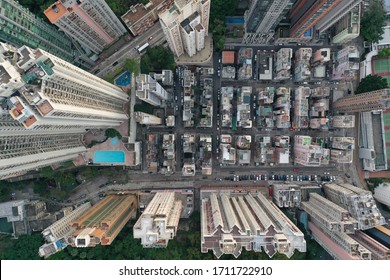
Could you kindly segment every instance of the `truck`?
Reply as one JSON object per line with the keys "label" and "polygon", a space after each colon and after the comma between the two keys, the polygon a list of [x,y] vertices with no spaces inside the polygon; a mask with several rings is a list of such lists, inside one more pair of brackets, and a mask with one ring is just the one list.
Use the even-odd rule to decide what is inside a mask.
{"label": "truck", "polygon": [[149,43],[145,43],[145,44],[141,46],[137,49],[140,54],[143,50],[145,50],[149,45]]}

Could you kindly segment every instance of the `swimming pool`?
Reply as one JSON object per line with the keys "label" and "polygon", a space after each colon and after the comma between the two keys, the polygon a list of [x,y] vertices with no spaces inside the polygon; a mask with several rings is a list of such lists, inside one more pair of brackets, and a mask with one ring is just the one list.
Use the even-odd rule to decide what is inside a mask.
{"label": "swimming pool", "polygon": [[125,153],[122,151],[95,151],[94,154],[94,163],[124,163],[125,161]]}
{"label": "swimming pool", "polygon": [[245,22],[243,17],[226,17],[225,19],[225,23],[228,24],[244,24],[244,22]]}
{"label": "swimming pool", "polygon": [[131,81],[131,73],[128,71],[126,71],[119,76],[119,77],[114,80],[114,83],[119,86],[123,86],[124,87],[130,85]]}

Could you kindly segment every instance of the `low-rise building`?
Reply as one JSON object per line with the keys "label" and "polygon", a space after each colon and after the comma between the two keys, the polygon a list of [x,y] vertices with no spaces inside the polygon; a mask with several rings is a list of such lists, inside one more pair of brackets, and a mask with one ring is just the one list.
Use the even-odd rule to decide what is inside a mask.
{"label": "low-rise building", "polygon": [[312,55],[312,49],[310,48],[299,48],[295,53],[295,80],[299,82],[299,81],[303,81],[309,79],[311,75],[310,66],[310,62]]}
{"label": "low-rise building", "polygon": [[353,115],[337,115],[339,116],[334,116],[331,120],[331,126],[334,128],[354,128],[355,126],[355,116]]}
{"label": "low-rise building", "polygon": [[176,235],[178,227],[180,216],[183,208],[182,201],[175,198],[175,192],[171,191],[166,191],[162,192],[157,192],[154,196],[152,200],[147,206],[133,227],[133,235],[136,239],[140,238],[142,246],[145,248],[166,248],[169,240],[173,239]]}
{"label": "low-rise building", "polygon": [[252,93],[252,87],[242,87],[240,91],[238,92],[237,105],[237,126],[240,127],[247,128],[251,128],[252,126],[251,114],[250,109],[250,100]]}
{"label": "low-rise building", "polygon": [[295,129],[304,129],[308,128],[309,124],[309,104],[308,99],[310,95],[311,92],[309,87],[299,87],[295,89],[294,94],[295,97],[293,103],[294,112],[294,116],[292,122],[292,127]]}
{"label": "low-rise building", "polygon": [[153,115],[142,112],[135,112],[134,116],[136,121],[137,122],[141,124],[148,125],[161,125],[162,123],[162,119]]}
{"label": "low-rise building", "polygon": [[163,153],[163,164],[162,173],[168,175],[173,174],[176,170],[176,160],[175,139],[175,134],[164,134],[163,137],[162,145]]}
{"label": "low-rise building", "polygon": [[290,88],[281,87],[277,89],[276,94],[277,95],[276,102],[274,102],[274,111],[273,111],[275,122],[275,126],[278,128],[290,128],[291,124],[290,119],[291,100],[290,93]]}
{"label": "low-rise building", "polygon": [[329,164],[330,155],[329,150],[322,147],[321,143],[318,143],[315,139],[310,136],[299,135],[295,135],[294,140],[294,160],[295,164],[300,164],[306,166],[319,166]]}
{"label": "low-rise building", "polygon": [[281,48],[280,50],[276,52],[275,57],[275,68],[276,76],[273,78],[276,80],[285,80],[290,79],[292,75],[291,73],[291,69],[292,61],[291,63],[293,49],[289,48]]}
{"label": "low-rise building", "polygon": [[360,54],[358,50],[355,46],[348,46],[343,49],[334,53],[333,60],[333,69],[331,79],[336,80],[353,80],[358,78],[360,66]]}
{"label": "low-rise building", "polygon": [[232,189],[226,190],[216,190],[210,189],[201,191],[201,250],[204,254],[211,250],[218,259],[224,254],[230,254],[237,258],[244,247],[248,251],[262,252],[263,251],[270,257],[274,256],[276,252],[286,255],[289,259],[293,254],[295,249],[301,252],[306,252],[306,242],[303,234],[281,211],[276,205],[271,202],[260,192],[257,189],[244,191]]}

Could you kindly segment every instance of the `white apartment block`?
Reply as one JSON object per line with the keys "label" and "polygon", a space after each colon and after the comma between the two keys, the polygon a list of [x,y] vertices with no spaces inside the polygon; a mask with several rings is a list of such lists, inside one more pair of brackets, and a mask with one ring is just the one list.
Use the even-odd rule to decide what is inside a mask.
{"label": "white apartment block", "polygon": [[100,53],[104,48],[106,46],[112,43],[127,32],[125,28],[104,0],[62,0],[54,3],[47,9],[44,12],[49,21],[85,47],[96,53]]}
{"label": "white apartment block", "polygon": [[127,119],[127,115],[123,112],[123,107],[129,98],[120,88],[105,81],[61,59],[42,50],[33,50],[23,46],[13,54],[17,59],[13,66],[15,70],[19,72],[24,84],[19,91],[7,100],[10,114],[14,120],[22,124],[26,129],[35,130],[65,127],[81,132],[87,128],[99,127],[100,128],[117,126]]}
{"label": "white apartment block", "polygon": [[24,85],[24,83],[20,74],[17,70],[12,64],[12,60],[16,59],[15,54],[18,49],[11,45],[0,42],[0,100],[8,97],[13,94],[16,90]]}
{"label": "white apartment block", "polygon": [[162,124],[162,119],[156,116],[142,112],[135,112],[135,114],[134,116],[137,123],[148,125],[158,125]]}
{"label": "white apartment block", "polygon": [[351,11],[360,4],[364,0],[342,0],[338,5],[333,8],[332,7],[332,12],[326,14],[316,25],[316,29],[321,33],[325,32],[327,30],[335,24],[340,20],[348,13]]}
{"label": "white apartment block", "polygon": [[293,254],[295,249],[301,252],[306,252],[306,242],[303,234],[283,213],[275,204],[267,200],[265,196],[257,190],[254,189],[245,191],[232,189],[228,190],[210,190],[201,190],[201,251],[206,254],[210,249],[218,259],[224,254],[231,254],[236,258],[240,255],[243,248],[257,252],[265,251],[270,258],[277,252],[286,255],[289,259]]}
{"label": "white apartment block", "polygon": [[350,184],[342,184],[326,183],[323,188],[325,192],[325,195],[328,199],[347,210],[359,223],[359,229],[364,230],[377,226],[382,225],[386,223],[385,219],[382,215],[377,207],[371,192],[356,187]]}
{"label": "white apartment block", "polygon": [[163,101],[168,100],[169,96],[167,91],[154,79],[149,75],[145,74],[141,74],[136,77],[136,96],[143,101],[148,103],[154,106],[161,106]]}
{"label": "white apartment block", "polygon": [[163,248],[167,247],[169,240],[174,238],[176,234],[181,213],[183,208],[182,201],[175,198],[175,192],[165,191],[167,192],[157,192],[136,223],[133,228],[133,234],[134,238],[140,238],[144,248],[150,248],[152,247]]}
{"label": "white apartment block", "polygon": [[46,242],[46,243],[39,248],[39,255],[42,257],[47,257],[63,248],[62,246],[67,246],[67,243],[61,241],[63,240],[66,241],[67,237],[72,235],[75,229],[71,227],[72,222],[76,219],[88,209],[91,207],[90,201],[81,205],[75,209],[67,215],[60,219],[44,230],[43,229],[42,234]]}
{"label": "white apartment block", "polygon": [[180,56],[186,52],[191,57],[204,48],[205,38],[208,34],[209,21],[210,5],[211,0],[176,0],[172,8],[165,11],[159,15],[161,25],[169,45],[176,58]]}
{"label": "white apartment block", "polygon": [[386,183],[383,183],[381,184],[375,188],[374,197],[377,201],[389,207],[390,207],[390,184]]}

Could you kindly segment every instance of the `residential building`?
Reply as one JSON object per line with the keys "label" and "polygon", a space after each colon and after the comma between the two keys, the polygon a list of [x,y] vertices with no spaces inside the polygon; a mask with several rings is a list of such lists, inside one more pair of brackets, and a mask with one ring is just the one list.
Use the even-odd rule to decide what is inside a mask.
{"label": "residential building", "polygon": [[161,73],[155,73],[153,72],[149,73],[150,76],[157,81],[161,81],[162,84],[168,86],[172,86],[173,84],[173,71],[171,70],[162,70]]}
{"label": "residential building", "polygon": [[280,183],[276,184],[273,184],[272,186],[273,200],[276,205],[281,208],[287,207],[297,207],[300,205],[301,201],[301,191],[299,187],[295,184],[287,184]]}
{"label": "residential building", "polygon": [[144,248],[166,248],[169,240],[174,238],[177,232],[180,216],[183,208],[181,200],[175,198],[175,192],[171,191],[166,191],[164,192],[157,192],[154,196],[152,200],[147,206],[133,227],[133,237],[137,239],[141,238],[141,243]]}
{"label": "residential building", "polygon": [[162,119],[153,115],[142,112],[135,112],[135,115],[134,115],[136,122],[146,125],[161,125],[162,123]]}
{"label": "residential building", "polygon": [[333,1],[338,3],[337,5],[330,3],[332,5],[331,10],[330,12],[329,12],[320,19],[316,24],[316,28],[319,33],[323,33],[336,24],[357,7],[359,11],[360,9],[360,3],[364,0],[344,0],[340,1]]}
{"label": "residential building", "polygon": [[333,69],[331,79],[334,80],[354,80],[358,78],[359,71],[360,67],[360,54],[358,50],[355,46],[348,46],[343,49],[334,53],[333,58]]}
{"label": "residential building", "polygon": [[293,6],[289,15],[291,22],[290,37],[301,37],[307,32],[312,32],[313,27],[321,21],[325,16],[330,15],[334,15],[336,7],[344,0],[297,0]]}
{"label": "residential building", "polygon": [[310,217],[312,222],[318,226],[326,229],[332,232],[344,233],[351,234],[358,230],[358,222],[353,218],[351,216],[348,211],[322,196],[316,193],[312,193],[308,202],[302,202],[301,207]]}
{"label": "residential building", "polygon": [[1,22],[0,27],[0,40],[13,44],[19,47],[25,45],[31,48],[37,48],[42,49],[52,54],[69,62],[73,61],[72,48],[72,43],[70,39],[54,27],[37,17],[26,8],[21,5],[16,1],[12,0],[0,0],[0,18]]}
{"label": "residential building", "polygon": [[332,119],[332,127],[335,128],[351,128],[355,127],[355,116],[353,115],[340,115],[338,116],[334,116]]}
{"label": "residential building", "polygon": [[40,129],[47,126],[68,127],[79,131],[83,131],[82,127],[87,128],[96,127],[100,128],[117,126],[127,118],[123,108],[128,99],[127,95],[118,87],[107,82],[49,53],[39,49],[33,50],[24,46],[14,52],[15,60],[12,65],[21,74],[24,84],[15,95],[8,99],[9,112],[12,117],[27,129]]}
{"label": "residential building", "polygon": [[293,103],[294,112],[294,116],[292,122],[292,127],[295,129],[304,129],[308,128],[309,124],[309,106],[308,99],[311,93],[311,91],[309,87],[299,87],[295,89],[294,94],[295,97]]}
{"label": "residential building", "polygon": [[235,51],[223,51],[222,54],[222,64],[226,64],[233,65],[235,64]]}
{"label": "residential building", "polygon": [[294,1],[292,0],[283,0],[267,1],[255,0],[250,3],[249,9],[245,13],[245,22],[244,29],[245,27],[244,43],[267,43],[272,37],[274,31],[277,26],[291,8]]}
{"label": "residential building", "polygon": [[117,195],[109,195],[87,210],[81,216],[74,220],[71,227],[74,232],[68,239],[69,244],[74,247],[93,247],[99,244],[104,245],[110,245],[128,221],[132,218],[134,218],[137,210],[137,200],[134,195],[124,194],[119,194]]}
{"label": "residential building", "polygon": [[336,162],[339,163],[352,163],[353,159],[353,155],[355,147],[355,138],[353,137],[331,137],[331,160]]}
{"label": "residential building", "polygon": [[25,205],[29,202],[26,200],[14,200],[9,202],[0,203],[0,217],[1,225],[0,232],[4,234],[10,234],[16,236],[23,234],[27,234],[27,231],[24,225],[24,221],[25,221],[27,217],[25,209]]}
{"label": "residential building", "polygon": [[380,185],[375,188],[374,197],[377,201],[389,207],[390,207],[390,184],[386,183],[381,183]]}
{"label": "residential building", "polygon": [[311,63],[312,67],[319,65],[322,65],[330,61],[331,57],[331,49],[329,48],[322,48],[320,49],[319,49],[315,52],[313,54],[311,58]]}
{"label": "residential building", "polygon": [[347,183],[341,184],[328,183],[323,186],[326,198],[347,210],[351,215],[354,218],[358,221],[359,225],[359,229],[364,230],[377,226],[382,225],[386,223],[385,219],[380,212],[376,205],[371,192],[359,188]]}
{"label": "residential building", "polygon": [[337,22],[334,26],[334,30],[335,34],[332,39],[332,42],[336,44],[344,44],[358,37],[360,33],[360,26],[361,6],[359,5],[349,12]]}
{"label": "residential building", "polygon": [[55,253],[63,249],[68,245],[66,241],[69,236],[73,234],[74,228],[71,227],[73,221],[83,214],[86,210],[90,208],[91,206],[90,202],[86,202],[73,210],[62,218],[51,225],[41,232],[42,234],[46,242],[46,243],[39,248],[39,255],[46,258]]}
{"label": "residential building", "polygon": [[306,242],[303,234],[283,213],[275,204],[271,202],[257,189],[247,189],[245,190],[232,188],[227,190],[221,189],[213,189],[201,190],[201,251],[206,254],[210,249],[218,259],[224,254],[230,254],[237,258],[244,247],[248,251],[262,252],[263,251],[271,258],[276,252],[286,255],[289,259],[293,254],[295,249],[301,252],[306,252]]}
{"label": "residential building", "polygon": [[308,222],[308,227],[314,240],[330,254],[334,259],[339,260],[371,260],[372,254],[367,248],[358,242],[354,240],[351,236],[345,233],[341,233],[333,232],[321,228],[317,226],[312,222]]}
{"label": "residential building", "polygon": [[7,131],[0,131],[0,149],[2,152],[0,155],[0,179],[5,179],[21,175],[31,170],[35,170],[41,167],[74,159],[81,153],[87,151],[82,141],[82,135],[79,133],[70,133],[66,131],[59,132],[46,130],[47,131],[32,131],[28,130],[14,131],[9,130]]}
{"label": "residential building", "polygon": [[57,26],[62,31],[78,42],[84,47],[96,53],[97,54],[103,51],[104,47],[108,46],[117,40],[121,36],[127,32],[125,28],[104,0],[62,0],[56,2],[47,8],[44,12],[49,21]]}
{"label": "residential building", "polygon": [[281,87],[276,90],[277,99],[276,97],[276,102],[274,102],[274,109],[273,113],[275,122],[275,126],[278,128],[290,128],[291,124],[290,119],[291,99],[290,88]]}
{"label": "residential building", "polygon": [[295,53],[295,80],[299,82],[300,81],[306,80],[310,78],[311,74],[311,72],[310,61],[312,57],[312,49],[310,48],[299,48]]}
{"label": "residential building", "polygon": [[171,9],[168,9],[159,14],[160,22],[170,48],[177,58],[186,52],[191,57],[204,48],[205,41],[205,37],[208,36],[210,5],[211,0],[175,0],[174,4]]}
{"label": "residential building", "polygon": [[153,26],[159,19],[158,15],[173,5],[174,0],[150,0],[146,3],[138,3],[129,7],[131,8],[121,17],[123,21],[129,29],[134,36],[138,36],[143,34]]}
{"label": "residential building", "polygon": [[293,50],[290,48],[281,48],[280,50],[276,52],[275,59],[275,69],[276,75],[273,79],[280,80],[286,80],[291,78],[291,67],[292,63],[291,59],[292,59]]}
{"label": "residential building", "polygon": [[345,97],[339,99],[333,103],[333,110],[335,111],[347,113],[363,112],[375,110],[382,110],[390,108],[390,88],[385,89],[363,93]]}
{"label": "residential building", "polygon": [[294,160],[295,164],[300,164],[306,166],[320,166],[325,164],[329,164],[329,157],[330,159],[329,150],[322,147],[322,145],[310,136],[299,135],[295,135],[294,140]]}
{"label": "residential building", "polygon": [[161,106],[163,101],[165,101],[169,99],[168,93],[158,82],[149,75],[145,74],[139,74],[136,78],[136,96],[143,101],[148,103],[154,106]]}

